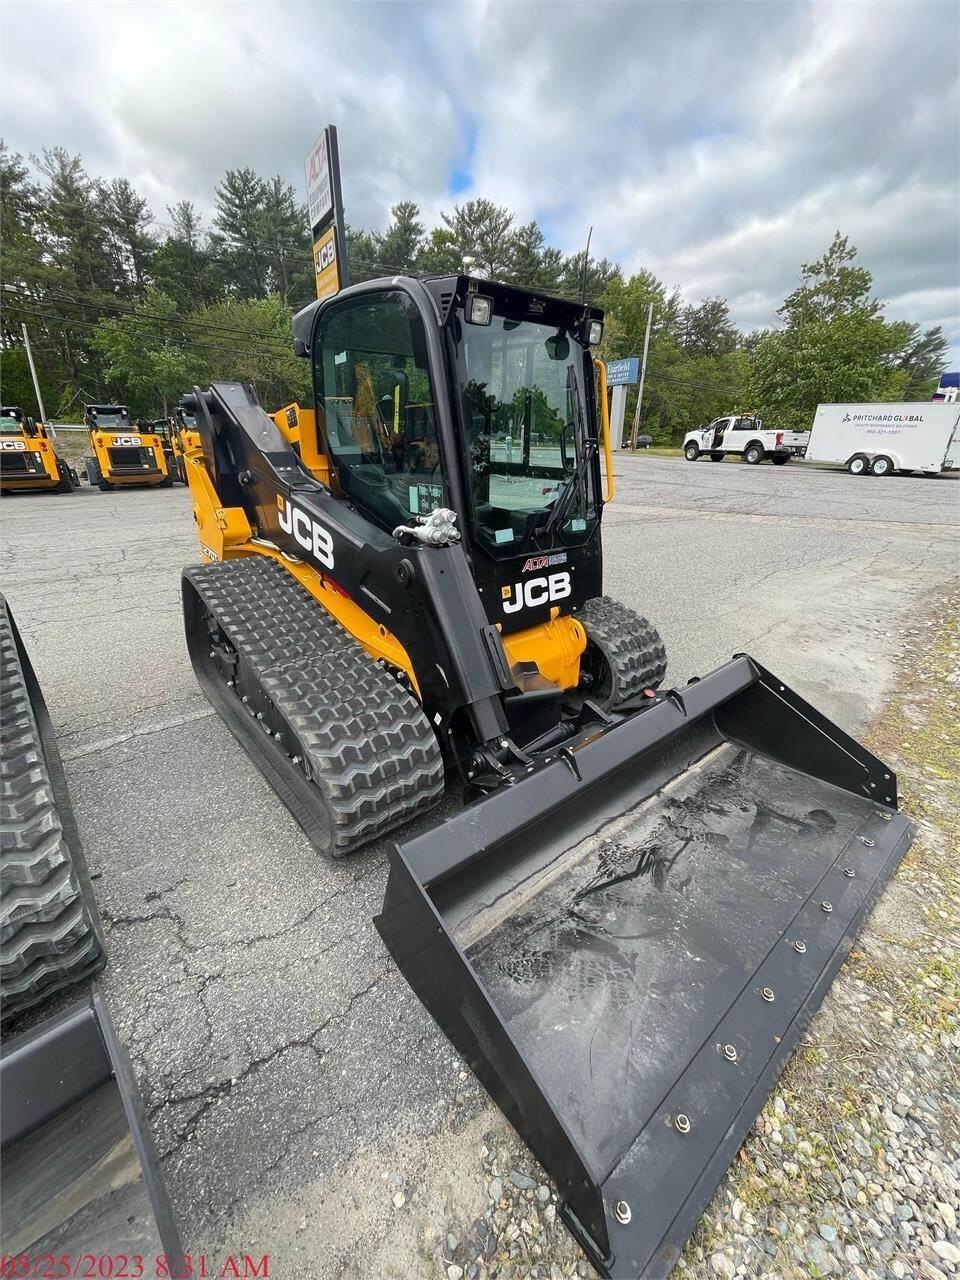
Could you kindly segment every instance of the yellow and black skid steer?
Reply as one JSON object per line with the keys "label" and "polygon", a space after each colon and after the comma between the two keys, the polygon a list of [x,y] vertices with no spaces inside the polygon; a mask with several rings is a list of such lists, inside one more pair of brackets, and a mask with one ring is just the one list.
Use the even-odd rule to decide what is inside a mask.
{"label": "yellow and black skid steer", "polygon": [[62,494],[73,494],[79,487],[80,481],[76,472],[66,459],[59,455],[44,423],[35,421],[18,406],[1,406],[0,411],[0,492],[47,491]]}
{"label": "yellow and black skid steer", "polygon": [[451,276],[367,281],[308,307],[294,319],[295,349],[312,361],[314,409],[285,409],[283,427],[262,411],[249,385],[220,382],[187,398],[198,429],[185,461],[204,565],[183,571],[187,647],[205,693],[319,849],[341,855],[430,809],[446,784],[462,784],[466,805],[447,820],[394,846],[378,929],[408,981],[557,1183],[566,1221],[603,1274],[663,1277],[672,1264],[835,973],[872,903],[911,841],[911,825],[898,814],[894,772],[746,654],[679,689],[662,689],[666,652],[654,625],[602,593],[601,516],[612,491],[604,366],[590,352],[603,336],[600,311],[513,287]]}
{"label": "yellow and black skid steer", "polygon": [[163,433],[155,431],[152,423],[131,425],[125,405],[84,405],[84,419],[93,453],[84,461],[88,482],[105,491],[120,487],[143,486],[170,487],[173,483]]}
{"label": "yellow and black skid steer", "polygon": [[181,1245],[131,1067],[97,986],[66,1006],[61,997],[65,989],[93,978],[105,963],[103,932],[62,765],[43,695],[7,601],[0,598],[0,1015],[4,1030],[0,1059],[0,1245],[4,1274],[75,1274],[89,1257],[96,1273],[96,1256],[140,1258],[164,1259],[163,1275],[186,1275]]}

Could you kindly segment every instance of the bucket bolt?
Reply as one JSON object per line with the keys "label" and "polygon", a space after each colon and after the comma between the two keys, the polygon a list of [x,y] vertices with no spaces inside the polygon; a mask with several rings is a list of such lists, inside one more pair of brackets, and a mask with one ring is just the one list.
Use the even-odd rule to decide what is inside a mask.
{"label": "bucket bolt", "polygon": [[775,998],[775,994],[773,989],[769,987],[763,987],[760,993],[762,999],[767,1002],[770,1003],[774,1002]]}
{"label": "bucket bolt", "polygon": [[821,909],[824,913],[829,914],[833,912],[833,906],[831,902],[824,900],[820,905]]}
{"label": "bucket bolt", "polygon": [[674,1126],[679,1133],[684,1134],[688,1134],[691,1129],[691,1123],[689,1117],[683,1113],[678,1113],[674,1119]]}
{"label": "bucket bolt", "polygon": [[797,953],[801,954],[805,954],[807,949],[805,942],[801,940],[797,940],[794,944],[794,948]]}
{"label": "bucket bolt", "polygon": [[865,846],[870,847],[874,847],[875,841],[868,837],[862,835],[857,837]]}
{"label": "bucket bolt", "polygon": [[727,1043],[721,1046],[721,1052],[725,1059],[731,1062],[736,1062],[738,1059],[738,1053],[736,1047],[731,1043]]}
{"label": "bucket bolt", "polygon": [[613,1205],[614,1216],[621,1225],[628,1225],[632,1217],[632,1212],[628,1203],[624,1200],[616,1200]]}
{"label": "bucket bolt", "polygon": [[843,875],[847,878],[854,878],[856,873],[854,869],[850,867],[843,868]]}

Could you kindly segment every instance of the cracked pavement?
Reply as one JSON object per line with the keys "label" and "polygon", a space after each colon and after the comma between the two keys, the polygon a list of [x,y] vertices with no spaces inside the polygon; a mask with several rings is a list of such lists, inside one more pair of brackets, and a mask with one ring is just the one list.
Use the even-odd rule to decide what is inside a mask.
{"label": "cracked pavement", "polygon": [[[131,1055],[185,1242],[194,1253],[270,1252],[273,1276],[437,1276],[448,1222],[476,1217],[487,1202],[480,1136],[508,1128],[399,975],[373,927],[387,877],[384,841],[340,863],[320,858],[198,692],[183,645],[179,598],[179,568],[198,559],[189,499],[185,490],[100,493],[85,487],[73,498],[23,494],[3,501],[3,583],[51,709],[107,934],[109,964],[101,982],[119,1032]],[[960,479],[875,479],[791,464],[781,469],[626,456],[617,460],[618,498],[605,516],[605,591],[651,617],[665,634],[673,683],[706,672],[737,650],[750,653],[852,731],[882,707],[912,614],[956,577],[960,566]],[[450,795],[426,826],[457,805]]]}

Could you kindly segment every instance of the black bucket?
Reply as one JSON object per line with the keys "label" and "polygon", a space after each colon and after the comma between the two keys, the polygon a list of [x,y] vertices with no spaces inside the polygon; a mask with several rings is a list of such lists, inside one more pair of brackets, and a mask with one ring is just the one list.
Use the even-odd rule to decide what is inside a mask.
{"label": "black bucket", "polygon": [[5,1040],[0,1065],[0,1194],[3,1204],[0,1249],[5,1257],[31,1260],[31,1269],[10,1271],[3,1274],[62,1274],[60,1259],[67,1255],[72,1275],[156,1275],[186,1277],[194,1274],[183,1251],[132,1070],[100,996],[96,991],[87,1001],[74,1005],[19,1036]]}
{"label": "black bucket", "polygon": [[567,1222],[603,1274],[660,1277],[666,1275],[846,955],[868,911],[913,839],[911,825],[898,814],[894,773],[748,657],[738,657],[715,672],[540,761],[530,774],[393,851],[379,931],[414,989],[558,1185]]}

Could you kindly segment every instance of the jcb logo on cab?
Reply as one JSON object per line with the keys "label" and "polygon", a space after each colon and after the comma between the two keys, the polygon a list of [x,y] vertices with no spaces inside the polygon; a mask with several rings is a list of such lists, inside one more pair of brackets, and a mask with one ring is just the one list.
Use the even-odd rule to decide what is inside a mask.
{"label": "jcb logo on cab", "polygon": [[299,545],[312,554],[317,561],[329,569],[334,568],[333,537],[326,528],[313,520],[303,511],[295,507],[282,495],[278,495],[277,500],[279,524],[283,531],[292,535]]}
{"label": "jcb logo on cab", "polygon": [[533,608],[569,597],[571,593],[570,573],[566,571],[552,574],[547,577],[540,577],[503,587],[503,611],[508,614],[517,612],[524,608]]}
{"label": "jcb logo on cab", "polygon": [[0,448],[7,450],[17,450],[24,451],[27,447],[25,442],[21,440],[0,441]]}
{"label": "jcb logo on cab", "polygon": [[112,444],[115,446],[140,446],[142,442],[140,436],[128,435],[119,435],[112,437]]}

